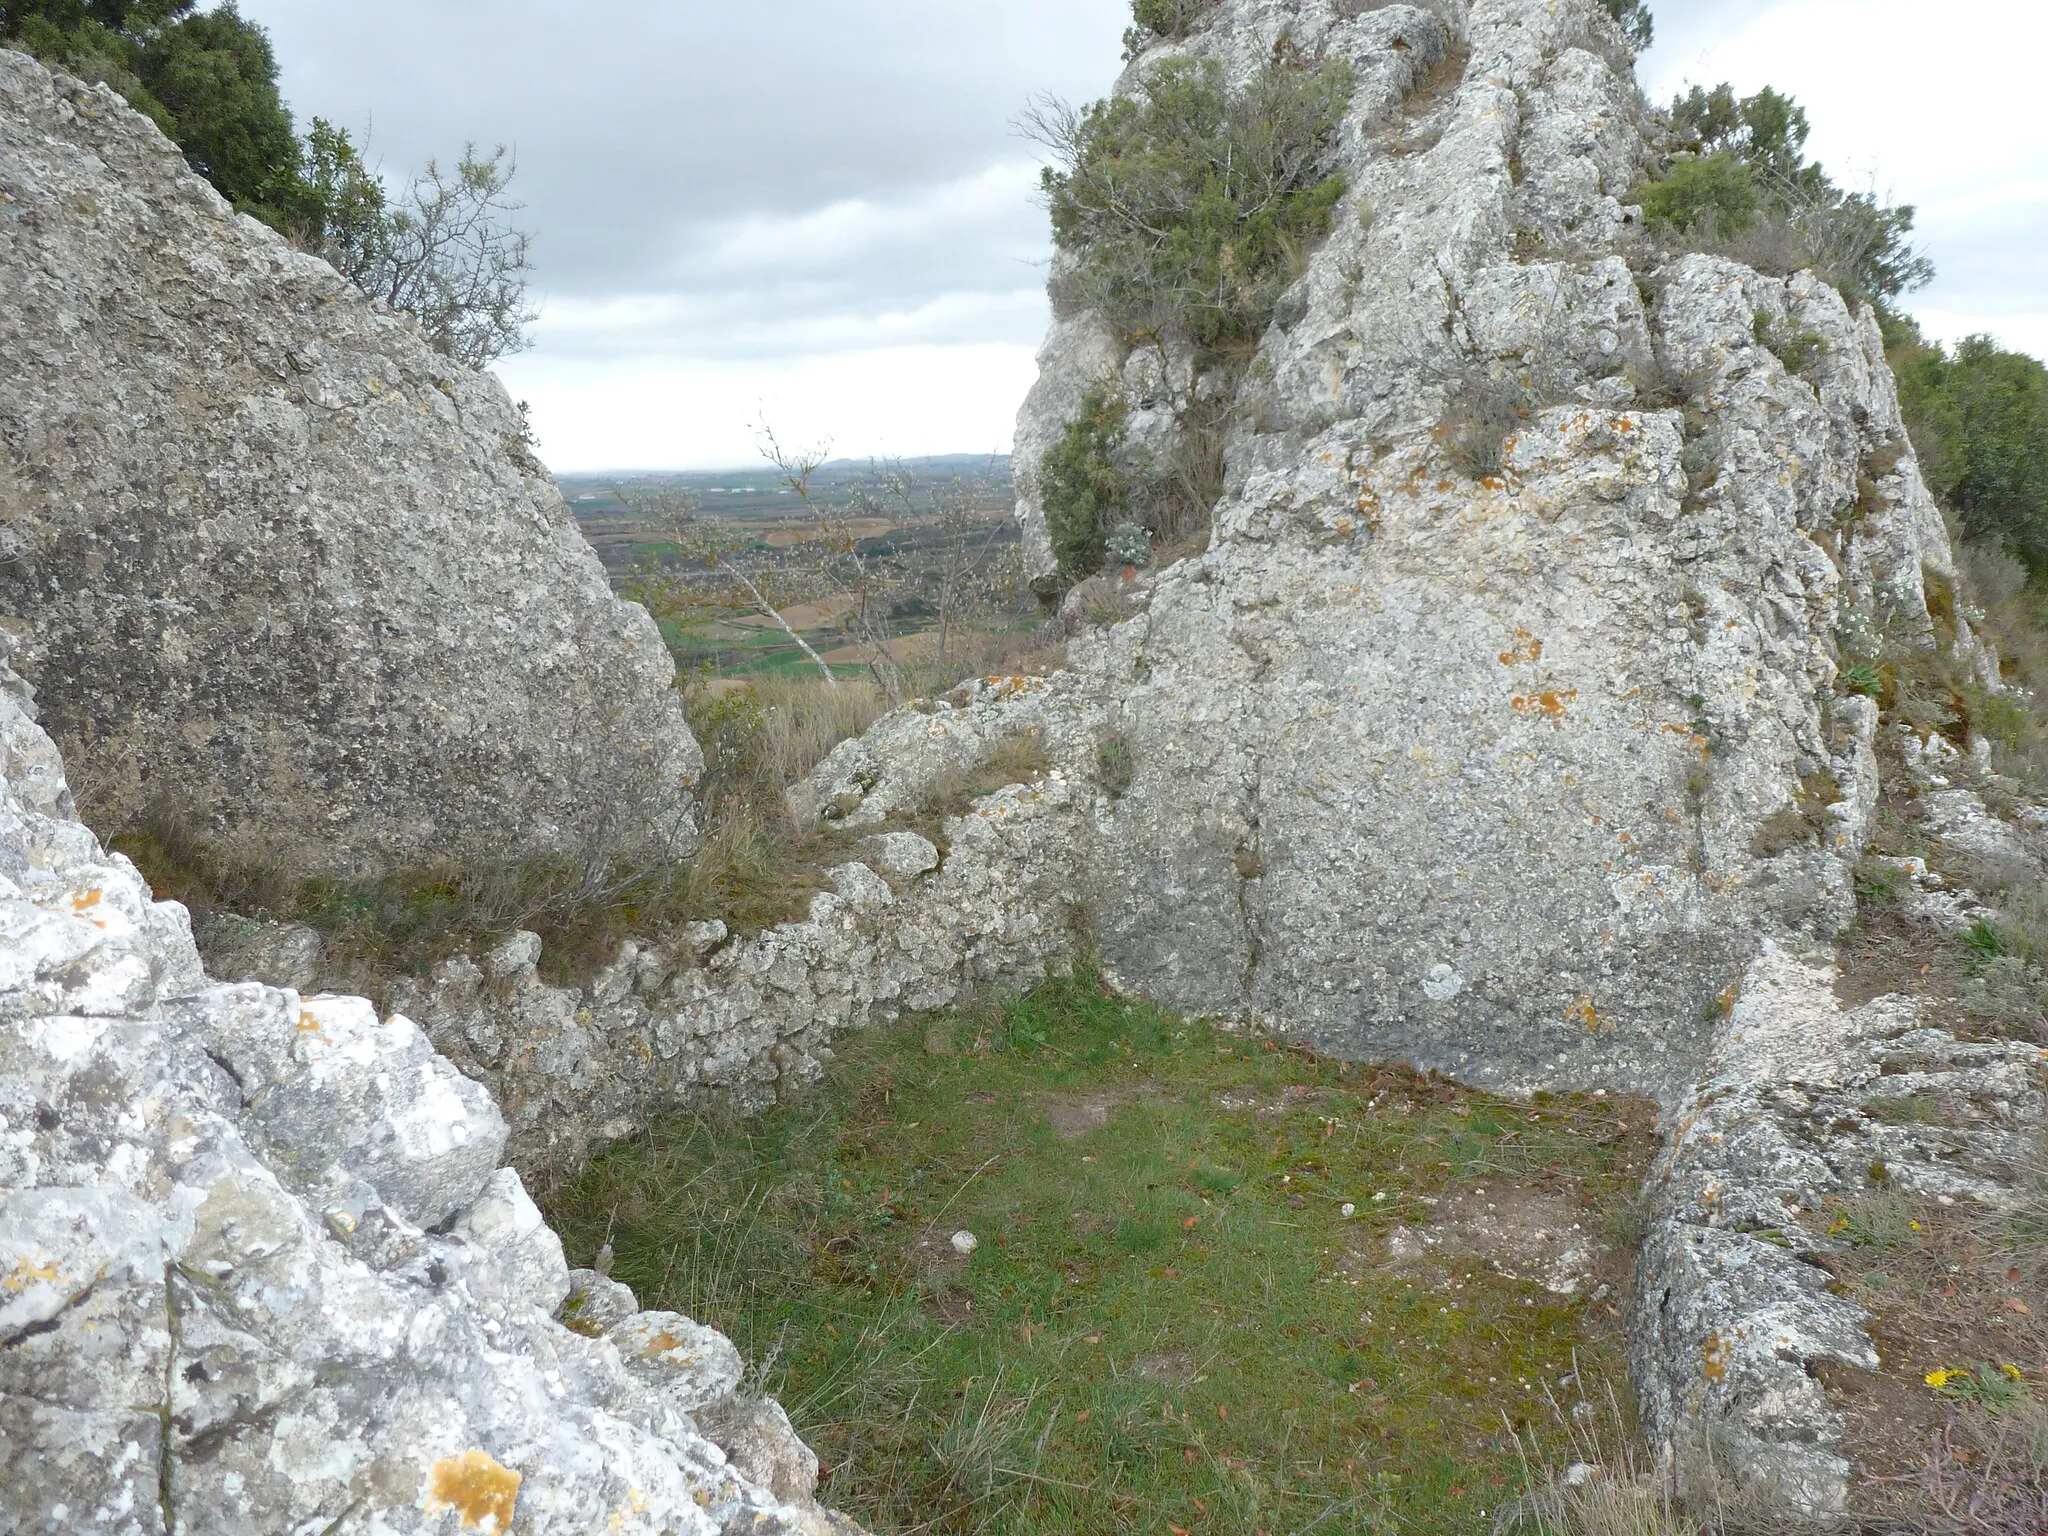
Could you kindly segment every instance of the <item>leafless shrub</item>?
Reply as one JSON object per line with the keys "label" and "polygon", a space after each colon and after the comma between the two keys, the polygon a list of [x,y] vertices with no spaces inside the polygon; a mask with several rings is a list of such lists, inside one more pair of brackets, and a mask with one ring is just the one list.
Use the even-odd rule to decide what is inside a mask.
{"label": "leafless shrub", "polygon": [[1455,465],[1470,479],[1483,480],[1500,477],[1507,464],[1505,438],[1516,429],[1529,407],[1527,392],[1516,380],[1498,378],[1481,368],[1471,368],[1459,377],[1450,394],[1438,433]]}
{"label": "leafless shrub", "polygon": [[511,222],[523,205],[506,196],[517,165],[502,145],[485,155],[471,144],[451,171],[431,159],[394,204],[386,204],[380,193],[364,219],[350,223],[347,240],[331,240],[325,253],[353,283],[419,321],[430,342],[459,363],[478,369],[530,345],[524,330],[538,314],[528,301],[531,237]]}

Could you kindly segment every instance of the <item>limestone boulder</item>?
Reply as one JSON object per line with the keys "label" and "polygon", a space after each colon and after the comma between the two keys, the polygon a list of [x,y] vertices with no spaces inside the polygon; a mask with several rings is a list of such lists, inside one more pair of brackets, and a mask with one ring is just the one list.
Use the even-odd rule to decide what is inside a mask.
{"label": "limestone boulder", "polygon": [[17,634],[16,668],[38,685],[43,717],[99,827],[163,818],[265,863],[352,878],[396,865],[591,849],[685,854],[694,840],[689,793],[702,759],[682,719],[668,654],[645,611],[616,600],[497,378],[458,366],[428,346],[415,328],[220,199],[152,123],[113,95],[0,52],[0,358],[0,624]]}
{"label": "limestone boulder", "polygon": [[513,1171],[494,1166],[506,1126],[481,1089],[427,1050],[416,1029],[358,999],[310,998],[258,984],[220,985],[204,976],[181,908],[154,903],[136,871],[68,816],[69,792],[19,679],[0,662],[0,1468],[0,1530],[27,1536],[271,1536],[355,1528],[411,1536],[459,1530],[553,1536],[770,1536],[840,1529],[807,1498],[793,1504],[738,1470],[686,1413],[732,1392],[740,1372],[731,1344],[685,1317],[639,1314],[601,1338],[555,1320],[572,1284],[561,1249]]}

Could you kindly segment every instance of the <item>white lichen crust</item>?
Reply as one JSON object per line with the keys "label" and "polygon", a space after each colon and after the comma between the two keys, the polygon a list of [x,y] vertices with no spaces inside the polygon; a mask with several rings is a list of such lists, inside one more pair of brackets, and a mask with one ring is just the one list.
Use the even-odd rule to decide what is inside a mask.
{"label": "white lichen crust", "polygon": [[[507,1128],[486,1093],[429,1050],[414,1025],[360,1001],[207,980],[181,907],[154,901],[136,870],[77,823],[52,743],[34,723],[28,688],[0,661],[0,1468],[0,1530],[27,1536],[311,1536],[329,1532],[637,1533],[641,1536],[848,1532],[810,1500],[816,1469],[778,1412],[732,1404],[739,1359],[725,1339],[676,1314],[640,1312],[627,1292],[581,1333],[555,1320],[572,1288],[561,1245],[499,1157]],[[780,1484],[774,1493],[739,1472],[689,1417],[697,1409],[736,1425],[734,1444]]]}

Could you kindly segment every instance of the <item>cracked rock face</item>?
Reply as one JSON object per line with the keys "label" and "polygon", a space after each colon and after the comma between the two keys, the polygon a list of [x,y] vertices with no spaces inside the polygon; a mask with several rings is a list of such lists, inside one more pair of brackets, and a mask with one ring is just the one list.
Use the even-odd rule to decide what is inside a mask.
{"label": "cracked rock face", "polygon": [[225,206],[154,126],[108,91],[51,75],[25,56],[0,51],[0,521],[0,621],[30,643],[15,652],[98,825],[165,813],[269,862],[349,877],[407,863],[640,843],[686,853],[693,838],[687,792],[702,763],[670,686],[673,665],[648,615],[614,598],[501,385],[432,351],[408,320],[379,309],[326,265]]}
{"label": "cracked rock face", "polygon": [[[1949,568],[1947,539],[1906,441],[1876,322],[1809,275],[1775,279],[1715,257],[1655,253],[1624,199],[1650,164],[1649,123],[1626,45],[1598,0],[1502,0],[1361,8],[1319,0],[1226,0],[1196,35],[1140,57],[1117,88],[1140,92],[1148,67],[1178,52],[1214,58],[1239,82],[1279,54],[1343,58],[1358,83],[1331,154],[1350,189],[1244,375],[1208,552],[1122,585],[1125,618],[1075,638],[1070,675],[977,711],[977,741],[1033,730],[1074,787],[1075,890],[1114,978],[1190,1012],[1261,1021],[1336,1054],[1406,1061],[1491,1087],[1614,1085],[1677,1101],[1710,1048],[1709,1010],[1773,935],[1832,932],[1854,909],[1849,874],[1876,796],[1872,707],[1836,691],[1837,629],[1895,615],[1926,629],[1922,570]],[[1156,357],[1127,351],[1055,281],[1060,311],[1019,424],[1019,519],[1045,556],[1036,467],[1090,385],[1107,381],[1142,406]],[[856,825],[882,816],[969,752],[907,712],[829,758],[806,788],[811,810]],[[1517,387],[1529,405],[1503,442],[1500,473],[1475,480],[1447,447],[1481,387]],[[1820,338],[1799,375],[1766,342],[1789,331]]]}
{"label": "cracked rock face", "polygon": [[[572,1288],[561,1247],[512,1171],[495,1167],[507,1127],[488,1097],[432,1052],[406,1019],[379,1020],[367,1003],[207,980],[179,906],[155,903],[135,870],[73,819],[60,767],[19,679],[0,662],[0,1460],[0,1530],[30,1536],[307,1536],[467,1531],[648,1536],[853,1532],[811,1501],[816,1465],[772,1404],[727,1401],[741,1374],[732,1344],[685,1317],[641,1311],[627,1289],[586,1276],[603,1301],[555,1321]],[[774,1489],[737,1470],[689,1415],[700,1410]]]}

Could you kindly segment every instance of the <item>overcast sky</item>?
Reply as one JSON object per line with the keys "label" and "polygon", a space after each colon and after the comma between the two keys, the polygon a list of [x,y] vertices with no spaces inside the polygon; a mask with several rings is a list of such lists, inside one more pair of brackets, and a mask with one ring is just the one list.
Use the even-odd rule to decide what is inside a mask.
{"label": "overcast sky", "polygon": [[[275,37],[287,98],[303,122],[317,113],[366,136],[390,180],[471,140],[513,146],[538,264],[536,348],[500,368],[515,395],[531,401],[544,455],[557,471],[754,463],[755,423],[850,456],[1005,450],[1047,316],[1041,287],[1049,243],[1032,150],[1010,125],[1035,92],[1091,99],[1116,76],[1127,0],[774,0],[240,0]],[[2048,132],[2032,70],[2048,50],[2048,9],[2032,0],[1846,0],[1655,0],[1660,35],[1640,74],[1659,100],[1688,80],[1777,86],[1799,96],[1816,123],[1811,149],[1843,181],[1919,205],[1922,237],[1942,276],[1911,305],[1939,336],[1989,329],[2008,345],[2048,356]]]}

